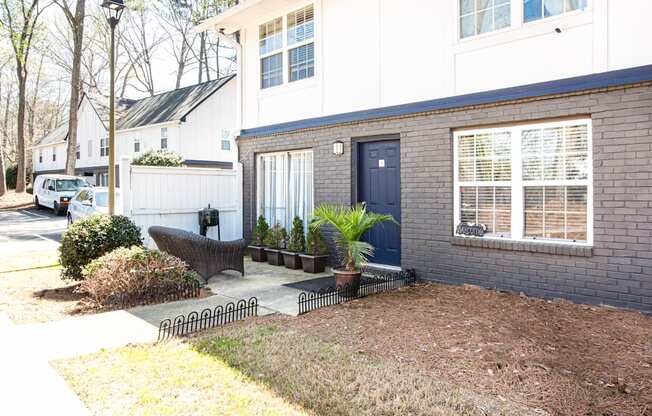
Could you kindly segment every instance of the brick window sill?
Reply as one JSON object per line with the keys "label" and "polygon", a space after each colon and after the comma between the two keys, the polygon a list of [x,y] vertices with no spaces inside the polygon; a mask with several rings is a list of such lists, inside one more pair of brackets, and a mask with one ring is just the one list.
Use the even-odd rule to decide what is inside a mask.
{"label": "brick window sill", "polygon": [[508,240],[503,240],[473,237],[464,237],[454,236],[451,240],[451,244],[461,246],[483,248],[503,250],[528,252],[548,254],[583,257],[592,257],[592,247],[588,246],[582,246],[566,244],[561,244],[538,242],[528,242]]}

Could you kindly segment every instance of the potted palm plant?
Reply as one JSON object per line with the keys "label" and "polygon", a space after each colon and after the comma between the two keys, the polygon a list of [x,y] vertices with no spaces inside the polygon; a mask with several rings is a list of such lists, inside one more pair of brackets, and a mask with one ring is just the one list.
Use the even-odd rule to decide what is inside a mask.
{"label": "potted palm plant", "polygon": [[262,215],[258,217],[257,223],[253,230],[252,235],[252,243],[248,246],[253,262],[263,262],[267,261],[267,258],[264,245],[265,245],[265,240],[269,231],[269,226],[264,217]]}
{"label": "potted palm plant", "polygon": [[283,265],[283,256],[281,251],[285,246],[285,241],[287,237],[286,230],[277,222],[268,232],[265,241],[267,260],[270,265]]}
{"label": "potted palm plant", "polygon": [[303,271],[307,273],[320,273],[324,271],[328,260],[327,247],[323,240],[320,229],[311,223],[308,227],[308,232],[307,232],[305,253],[300,254]]}
{"label": "potted palm plant", "polygon": [[292,229],[288,241],[287,250],[282,251],[285,267],[289,269],[301,269],[302,267],[300,253],[304,251],[305,247],[305,239],[303,221],[296,215],[292,224]]}
{"label": "potted palm plant", "polygon": [[341,206],[335,206],[326,204],[318,207],[313,214],[315,219],[314,227],[320,227],[326,224],[332,225],[339,235],[336,242],[343,266],[333,270],[337,286],[348,286],[352,296],[356,295],[359,288],[361,275],[361,264],[367,262],[368,257],[373,257],[374,246],[361,240],[364,234],[376,225],[389,221],[397,223],[391,215],[368,212],[365,204],[361,203],[349,208]]}

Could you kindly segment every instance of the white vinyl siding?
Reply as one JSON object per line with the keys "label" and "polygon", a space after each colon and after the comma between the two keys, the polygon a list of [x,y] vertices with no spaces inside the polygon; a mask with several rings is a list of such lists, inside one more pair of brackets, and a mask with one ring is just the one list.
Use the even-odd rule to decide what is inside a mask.
{"label": "white vinyl siding", "polygon": [[88,140],[87,143],[87,155],[90,159],[93,155],[93,142],[92,140]]}
{"label": "white vinyl siding", "polygon": [[576,10],[584,10],[587,6],[587,0],[523,0],[523,18],[524,22],[528,22],[562,14],[565,13]]}
{"label": "white vinyl siding", "polygon": [[312,215],[313,207],[313,150],[298,151],[262,154],[257,157],[257,215],[263,215],[270,225],[278,223],[289,230],[294,216],[301,217],[306,227]]}
{"label": "white vinyl siding", "polygon": [[592,244],[592,205],[591,128],[590,120],[573,120],[532,125],[521,125],[471,131],[459,131],[454,134],[455,171],[454,176],[454,210],[455,224],[483,224],[487,229],[485,237],[506,238],[517,240],[539,240]]}
{"label": "white vinyl siding", "polygon": [[460,38],[464,38],[490,32],[508,27],[511,25],[511,0],[459,0],[460,14]]}

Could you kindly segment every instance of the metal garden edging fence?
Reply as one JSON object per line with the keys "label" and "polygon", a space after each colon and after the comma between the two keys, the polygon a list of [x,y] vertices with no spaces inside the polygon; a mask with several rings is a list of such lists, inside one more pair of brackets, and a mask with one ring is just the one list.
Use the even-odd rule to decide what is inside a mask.
{"label": "metal garden edging fence", "polygon": [[400,272],[379,272],[375,271],[371,272],[372,277],[361,279],[359,289],[356,293],[353,287],[349,285],[323,288],[318,291],[307,292],[303,292],[299,294],[298,302],[299,306],[299,315],[324,307],[340,304],[352,299],[356,299],[365,297],[371,294],[377,293],[412,285],[416,282],[416,273],[414,269],[408,269]]}
{"label": "metal garden edging fence", "polygon": [[253,297],[248,300],[242,299],[235,303],[231,302],[223,306],[218,306],[213,309],[208,308],[204,309],[200,312],[194,311],[186,315],[180,315],[173,319],[166,319],[161,322],[159,326],[158,342],[168,339],[175,336],[181,336],[207,329],[216,327],[257,315],[258,313],[258,303],[257,298]]}
{"label": "metal garden edging fence", "polygon": [[118,309],[124,309],[137,306],[146,305],[169,302],[199,297],[202,285],[197,281],[171,286],[155,286],[146,288],[145,290],[138,293],[115,295],[108,299],[108,304]]}

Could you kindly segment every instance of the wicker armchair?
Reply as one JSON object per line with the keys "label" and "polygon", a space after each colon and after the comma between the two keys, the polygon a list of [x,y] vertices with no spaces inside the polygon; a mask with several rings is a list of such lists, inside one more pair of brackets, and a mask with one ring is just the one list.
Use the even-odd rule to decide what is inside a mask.
{"label": "wicker armchair", "polygon": [[148,229],[149,234],[155,242],[160,250],[180,258],[184,261],[203,278],[207,281],[211,277],[225,270],[235,270],[244,275],[244,253],[246,246],[245,240],[225,241],[214,240],[194,233],[179,229],[159,226],[153,226]]}

